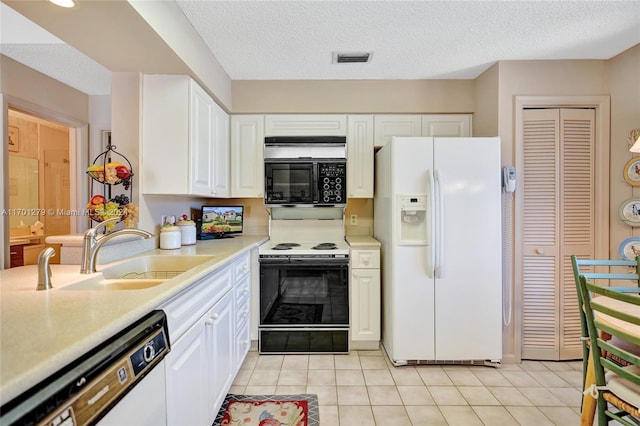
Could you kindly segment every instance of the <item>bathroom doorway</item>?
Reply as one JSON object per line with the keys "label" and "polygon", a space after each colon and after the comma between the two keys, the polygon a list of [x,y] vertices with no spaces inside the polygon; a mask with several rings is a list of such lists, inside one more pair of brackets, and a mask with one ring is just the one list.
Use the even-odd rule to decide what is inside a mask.
{"label": "bathroom doorway", "polygon": [[71,233],[71,190],[70,183],[71,167],[70,142],[73,129],[61,124],[47,120],[13,109],[8,109],[9,152],[8,159],[9,172],[7,186],[8,195],[10,262],[10,267],[15,267],[37,263],[37,256],[45,246],[45,238],[49,235],[63,235]]}

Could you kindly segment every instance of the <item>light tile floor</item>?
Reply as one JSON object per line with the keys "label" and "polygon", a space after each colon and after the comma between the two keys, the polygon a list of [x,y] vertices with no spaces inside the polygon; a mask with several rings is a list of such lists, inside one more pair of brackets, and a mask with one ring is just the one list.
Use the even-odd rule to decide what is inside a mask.
{"label": "light tile floor", "polygon": [[479,366],[441,366],[427,365],[394,367],[383,352],[379,351],[354,351],[347,355],[259,355],[255,352],[249,353],[229,392],[239,394],[291,394],[312,393],[318,395],[321,426],[354,426],[377,425],[393,426],[412,425],[460,425],[465,426],[492,425],[576,425],[580,423],[582,361],[558,362],[524,361],[520,364],[504,364],[498,368]]}

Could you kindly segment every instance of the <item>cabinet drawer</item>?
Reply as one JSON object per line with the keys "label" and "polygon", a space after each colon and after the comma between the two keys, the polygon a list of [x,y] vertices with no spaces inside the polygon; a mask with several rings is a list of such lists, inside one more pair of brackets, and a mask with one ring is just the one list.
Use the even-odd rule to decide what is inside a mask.
{"label": "cabinet drawer", "polygon": [[193,324],[230,290],[232,285],[231,273],[232,269],[230,267],[226,267],[221,270],[213,272],[212,274],[202,279],[160,307],[166,313],[168,320],[169,332],[171,341],[175,341]]}
{"label": "cabinet drawer", "polygon": [[251,259],[250,252],[245,253],[247,254],[242,255],[239,259],[235,261],[233,265],[235,272],[235,279],[237,283],[240,280],[250,272],[250,261]]}
{"label": "cabinet drawer", "polygon": [[18,245],[16,246],[11,246],[10,249],[10,267],[17,267],[24,266],[24,260],[23,247],[22,245]]}
{"label": "cabinet drawer", "polygon": [[250,307],[247,299],[242,305],[237,305],[235,313],[236,313],[236,330],[239,330],[243,324],[247,322],[250,316]]}
{"label": "cabinet drawer", "polygon": [[237,307],[245,303],[247,303],[250,295],[250,282],[249,277],[246,277],[237,283],[234,290],[235,294],[234,298],[235,300],[235,306]]}
{"label": "cabinet drawer", "polygon": [[248,320],[236,330],[235,339],[235,344],[236,346],[235,351],[236,369],[240,369],[245,358],[250,348],[251,344],[250,329]]}
{"label": "cabinet drawer", "polygon": [[380,254],[379,250],[366,250],[359,249],[351,251],[351,265],[352,269],[363,268],[371,268],[376,269],[380,268]]}

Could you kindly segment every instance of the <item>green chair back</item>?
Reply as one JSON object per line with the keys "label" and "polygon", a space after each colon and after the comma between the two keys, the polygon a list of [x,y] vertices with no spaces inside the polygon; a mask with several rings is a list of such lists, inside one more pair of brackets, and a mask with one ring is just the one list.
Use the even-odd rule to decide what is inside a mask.
{"label": "green chair back", "polygon": [[[588,281],[599,280],[599,284],[623,292],[633,292],[637,293],[640,286],[640,266],[639,259],[633,260],[605,260],[581,259],[572,254],[571,259],[577,295],[580,317],[582,346],[583,354],[583,388],[586,375],[586,371],[589,354],[589,338],[582,298],[578,289],[581,275],[585,277]],[[625,281],[626,286],[619,285],[617,286],[611,284],[623,284]]]}
{"label": "green chair back", "polygon": [[[628,419],[639,416],[638,407],[640,400],[640,357],[627,350],[627,344],[640,346],[640,295],[618,291],[592,283],[584,275],[580,275],[578,289],[584,305],[584,310],[588,332],[592,343],[594,371],[597,390],[598,424],[603,426],[613,419],[622,424],[631,426],[639,424]],[[618,391],[620,387],[615,387],[613,383],[624,384],[632,383],[638,386],[637,391],[632,389],[630,393],[625,390],[626,396]],[[615,355],[616,360],[611,359],[608,354]],[[609,404],[617,409],[609,408]],[[611,337],[604,338],[605,334]]]}

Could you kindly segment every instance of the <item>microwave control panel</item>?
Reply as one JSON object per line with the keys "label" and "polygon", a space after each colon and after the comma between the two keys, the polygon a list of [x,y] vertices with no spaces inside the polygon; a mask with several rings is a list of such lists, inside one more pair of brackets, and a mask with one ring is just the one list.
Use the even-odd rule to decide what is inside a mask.
{"label": "microwave control panel", "polygon": [[319,163],[318,170],[319,201],[322,203],[346,203],[346,163]]}

